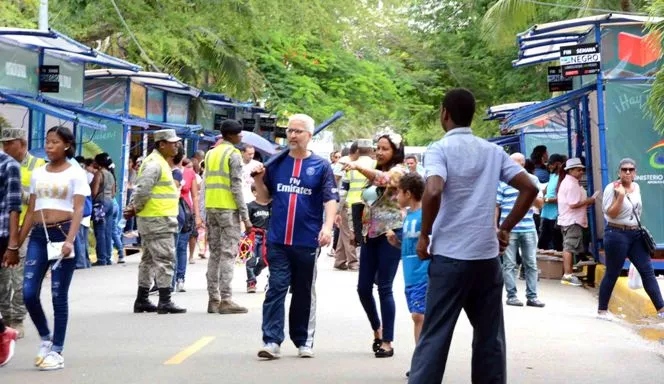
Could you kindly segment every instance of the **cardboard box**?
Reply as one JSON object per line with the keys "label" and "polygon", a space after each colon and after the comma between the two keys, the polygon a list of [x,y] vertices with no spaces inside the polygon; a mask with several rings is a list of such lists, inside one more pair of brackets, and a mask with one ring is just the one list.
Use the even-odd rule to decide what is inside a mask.
{"label": "cardboard box", "polygon": [[540,278],[551,279],[561,279],[563,275],[563,259],[559,257],[543,255],[537,255],[537,264],[540,271]]}

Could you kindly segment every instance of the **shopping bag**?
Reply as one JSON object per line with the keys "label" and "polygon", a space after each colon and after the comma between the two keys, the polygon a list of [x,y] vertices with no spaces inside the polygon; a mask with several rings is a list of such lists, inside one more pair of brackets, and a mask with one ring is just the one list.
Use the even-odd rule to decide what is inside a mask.
{"label": "shopping bag", "polygon": [[630,266],[628,274],[628,287],[631,289],[639,289],[643,288],[643,285],[641,277],[639,273],[636,269],[633,264],[630,264]]}

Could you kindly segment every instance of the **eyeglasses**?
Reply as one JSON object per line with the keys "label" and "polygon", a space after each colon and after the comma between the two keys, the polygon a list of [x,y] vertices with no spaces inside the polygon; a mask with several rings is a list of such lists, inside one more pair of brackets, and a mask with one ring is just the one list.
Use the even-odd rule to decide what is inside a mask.
{"label": "eyeglasses", "polygon": [[287,134],[290,134],[299,135],[307,131],[304,130],[290,128],[286,130]]}
{"label": "eyeglasses", "polygon": [[631,172],[629,173],[633,173],[635,172],[635,168],[621,168],[621,171],[626,173]]}

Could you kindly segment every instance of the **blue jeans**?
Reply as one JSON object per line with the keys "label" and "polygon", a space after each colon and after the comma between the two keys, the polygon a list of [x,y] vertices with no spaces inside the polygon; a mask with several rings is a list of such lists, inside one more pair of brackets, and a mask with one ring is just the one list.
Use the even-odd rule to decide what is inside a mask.
{"label": "blue jeans", "polygon": [[114,198],[112,201],[112,211],[111,216],[109,222],[106,227],[107,231],[108,239],[111,240],[107,242],[108,250],[108,255],[111,256],[114,246],[118,251],[118,259],[120,260],[124,259],[124,249],[121,236],[121,228],[118,226],[122,216],[117,202]]}
{"label": "blue jeans", "polygon": [[259,234],[255,234],[255,241],[252,253],[252,255],[246,262],[247,283],[256,283],[256,278],[262,271],[266,267],[265,263],[263,259],[262,249],[263,245],[263,236]]}
{"label": "blue jeans", "polygon": [[76,268],[79,269],[90,268],[91,264],[90,264],[88,247],[89,243],[88,240],[88,236],[89,228],[82,225],[80,225],[78,234],[75,241],[75,252]]}
{"label": "blue jeans", "polygon": [[315,290],[316,272],[316,262],[320,251],[316,248],[297,246],[288,246],[280,244],[269,244],[267,257],[270,268],[270,274],[268,287],[263,305],[263,314],[262,327],[264,343],[275,343],[280,345],[284,339],[285,307],[285,299],[290,286],[292,286],[292,295],[289,313],[289,331],[290,337],[296,347],[306,346],[313,347],[313,340],[315,328],[316,294]]}
{"label": "blue jeans", "polygon": [[[40,297],[42,282],[47,271],[53,263],[47,260],[47,240],[42,226],[37,225],[32,229],[26,256],[23,287],[24,301],[29,314],[42,340],[50,340],[51,336],[46,317],[40,301]],[[54,332],[52,338],[53,346],[52,350],[56,352],[62,352],[64,344],[68,319],[68,292],[75,268],[75,258],[63,260],[57,269],[51,271],[51,279],[52,301],[54,313]],[[66,239],[66,234],[69,230],[69,223],[62,225],[62,230],[58,228],[48,228],[48,236],[52,242],[60,242]]]}
{"label": "blue jeans", "polygon": [[632,230],[623,230],[607,226],[604,235],[604,244],[606,259],[606,271],[604,276],[600,285],[598,310],[607,310],[611,295],[616,282],[621,272],[625,260],[627,257],[635,267],[641,276],[644,288],[656,309],[659,310],[664,307],[664,301],[656,279],[650,257],[640,233],[640,231]]}
{"label": "blue jeans", "polygon": [[176,245],[176,256],[175,269],[174,280],[184,280],[185,278],[188,260],[188,245],[189,239],[191,235],[191,231],[189,232],[181,233],[177,234]]}
{"label": "blue jeans", "polygon": [[[126,225],[123,229],[124,232],[133,231],[137,229],[136,224],[136,217],[132,217],[126,221]],[[130,201],[133,191],[132,189],[128,189],[127,192],[127,202],[131,202]]]}
{"label": "blue jeans", "polygon": [[520,250],[520,253],[526,281],[526,298],[530,300],[537,298],[537,281],[538,271],[536,257],[536,251],[538,239],[535,231],[529,232],[512,232],[510,235],[510,242],[503,256],[503,263],[502,267],[504,276],[504,282],[508,298],[517,298],[516,278],[517,268],[516,259],[517,251]]}
{"label": "blue jeans", "polygon": [[109,227],[111,227],[115,225],[112,219],[113,213],[113,205],[112,200],[103,200],[102,202],[105,215],[104,221],[101,223],[94,223],[94,231],[96,242],[97,263],[104,265],[111,265],[111,255],[110,250],[112,249],[112,245],[111,231]]}
{"label": "blue jeans", "polygon": [[[385,235],[374,238],[370,238],[361,246],[360,264],[357,289],[360,301],[366,313],[372,328],[375,331],[381,328],[381,318],[383,331],[383,341],[389,342],[393,341],[395,314],[396,309],[393,294],[393,281],[396,274],[401,257],[400,250],[389,244]],[[378,288],[381,310],[381,316],[379,317],[373,294],[373,287],[375,281]],[[270,272],[272,272],[270,264]]]}

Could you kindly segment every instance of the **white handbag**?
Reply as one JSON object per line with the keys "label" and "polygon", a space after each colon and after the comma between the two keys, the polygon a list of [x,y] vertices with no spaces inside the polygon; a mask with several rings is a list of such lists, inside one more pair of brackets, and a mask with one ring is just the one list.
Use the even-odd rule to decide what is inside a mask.
{"label": "white handbag", "polygon": [[[48,232],[42,211],[40,211],[42,217],[42,221],[43,227],[47,241],[47,261],[56,261],[52,269],[56,269],[59,264],[60,264],[61,260],[65,258],[62,254],[62,248],[64,245],[65,241],[59,242],[52,242],[49,237]],[[74,248],[70,253],[65,259],[70,259],[75,257]]]}

